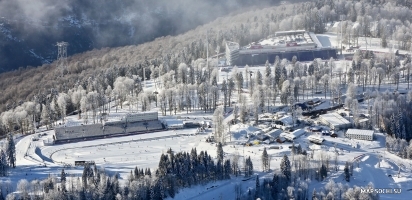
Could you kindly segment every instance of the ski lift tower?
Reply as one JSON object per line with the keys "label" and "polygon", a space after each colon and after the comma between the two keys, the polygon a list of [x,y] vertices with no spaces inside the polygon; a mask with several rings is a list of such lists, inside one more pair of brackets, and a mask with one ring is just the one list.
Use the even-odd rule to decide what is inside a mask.
{"label": "ski lift tower", "polygon": [[61,76],[63,76],[65,72],[66,70],[67,72],[67,46],[70,44],[66,42],[59,42],[55,45],[58,47],[58,54],[57,58],[58,62],[58,67],[61,71]]}

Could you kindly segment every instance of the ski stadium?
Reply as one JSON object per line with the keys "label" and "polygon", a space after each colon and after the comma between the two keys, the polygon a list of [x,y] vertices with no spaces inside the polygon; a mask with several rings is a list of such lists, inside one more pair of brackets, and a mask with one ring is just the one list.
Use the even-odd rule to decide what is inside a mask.
{"label": "ski stadium", "polygon": [[248,65],[259,65],[264,64],[268,61],[273,64],[277,56],[281,59],[293,60],[292,59],[295,55],[298,61],[311,61],[317,58],[324,60],[332,58],[336,59],[337,55],[337,49],[329,47],[323,47],[315,34],[304,30],[295,30],[291,31],[287,31],[277,32],[272,36],[250,44],[246,46],[242,47],[237,43],[230,41],[226,42],[226,55],[227,65],[237,66]]}
{"label": "ski stadium", "polygon": [[138,113],[128,114],[118,119],[101,123],[84,125],[64,126],[55,128],[54,139],[54,143],[57,144],[90,140],[112,137],[124,136],[138,134],[148,133],[158,131],[164,129],[164,125],[159,121],[157,112],[144,112]]}

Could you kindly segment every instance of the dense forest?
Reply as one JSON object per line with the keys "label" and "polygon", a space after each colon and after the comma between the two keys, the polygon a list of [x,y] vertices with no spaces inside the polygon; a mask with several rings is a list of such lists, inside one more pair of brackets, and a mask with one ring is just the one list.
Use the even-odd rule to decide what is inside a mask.
{"label": "dense forest", "polygon": [[52,2],[48,0],[21,0],[17,1],[11,0],[2,0],[0,4],[0,73],[28,66],[37,66],[53,62],[57,57],[56,42],[65,41],[69,43],[68,55],[74,54],[105,47],[116,47],[128,45],[135,45],[154,40],[158,37],[181,34],[200,25],[207,23],[219,17],[235,12],[241,12],[252,7],[261,8],[267,6],[277,5],[280,0],[261,0],[257,3],[243,0],[230,0],[224,1],[208,0],[196,2],[182,0],[170,1],[162,0],[149,2],[142,0],[112,1],[78,0],[60,0]]}

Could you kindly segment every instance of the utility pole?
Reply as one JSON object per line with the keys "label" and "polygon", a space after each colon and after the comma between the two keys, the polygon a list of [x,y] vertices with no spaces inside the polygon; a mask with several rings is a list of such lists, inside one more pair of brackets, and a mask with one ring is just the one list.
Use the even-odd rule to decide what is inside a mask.
{"label": "utility pole", "polygon": [[[207,76],[209,80],[207,80],[207,84],[208,83],[210,82],[211,72],[209,66],[208,57],[209,59],[209,49],[208,51],[209,46],[208,35],[209,30],[207,30],[206,37],[206,42],[207,52],[206,63],[206,67],[208,71],[208,76]],[[207,108],[205,110],[206,113],[206,110],[209,110],[209,92],[207,92],[207,98],[206,96],[207,102]]]}
{"label": "utility pole", "polygon": [[345,20],[345,15],[340,15],[340,19],[341,23],[340,21],[341,29],[341,36],[340,41],[341,39],[340,43],[341,41],[341,56],[343,53],[343,46],[342,48],[343,44],[342,46],[343,40],[343,35],[342,28],[343,20]]}
{"label": "utility pole", "polygon": [[209,30],[207,30],[206,41],[207,53],[206,62],[206,66],[209,73],[208,76],[210,80],[211,75],[210,72],[211,74],[209,67],[209,60],[208,62],[209,54],[209,49],[208,51],[209,47],[209,41],[208,36]]}
{"label": "utility pole", "polygon": [[407,80],[408,82],[407,86],[409,91],[409,84],[410,80],[409,82],[410,77],[410,73],[409,73],[412,67],[412,59],[411,61],[412,57],[412,53],[411,51],[412,49],[412,44],[409,50],[409,54],[410,58],[408,59],[410,59],[409,63],[405,64],[407,65],[409,64],[408,69]]}
{"label": "utility pole", "polygon": [[146,88],[146,81],[145,72],[145,68],[143,68],[143,78],[144,84],[144,88]]}
{"label": "utility pole", "polygon": [[[215,50],[216,54],[216,60],[217,62],[215,67],[217,67],[217,69],[219,69],[219,57],[220,47],[219,44],[216,48],[216,52]],[[220,75],[219,70],[216,71],[218,72],[217,76],[217,80],[219,83],[220,80],[219,79]]]}

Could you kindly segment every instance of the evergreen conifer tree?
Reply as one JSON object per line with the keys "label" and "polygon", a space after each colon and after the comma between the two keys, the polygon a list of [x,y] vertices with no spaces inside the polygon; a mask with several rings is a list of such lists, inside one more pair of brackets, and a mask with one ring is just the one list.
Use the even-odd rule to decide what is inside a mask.
{"label": "evergreen conifer tree", "polygon": [[128,176],[129,182],[135,181],[134,180],[136,179],[134,175],[132,169],[130,172],[129,178]]}
{"label": "evergreen conifer tree", "polygon": [[7,147],[6,151],[8,164],[10,167],[15,168],[16,166],[16,152],[15,145],[12,134],[10,133],[7,138]]}
{"label": "evergreen conifer tree", "polygon": [[279,196],[280,186],[279,182],[280,178],[279,180],[279,174],[275,173],[274,172],[273,178],[270,184],[271,184],[271,190],[270,192],[273,199],[280,199],[278,198]]}
{"label": "evergreen conifer tree", "polygon": [[169,182],[168,193],[170,197],[174,198],[176,191],[174,178],[173,177],[169,177],[169,181],[168,179]]}
{"label": "evergreen conifer tree", "polygon": [[65,182],[66,180],[66,174],[64,170],[65,169],[62,169],[61,174],[61,182]]}
{"label": "evergreen conifer tree", "polygon": [[219,142],[217,146],[217,156],[218,162],[219,160],[222,164],[223,163],[224,155],[224,153],[221,142]]}
{"label": "evergreen conifer tree", "polygon": [[[139,179],[139,172],[137,166],[136,166],[134,170],[134,174],[133,172],[134,176],[133,174],[134,179]],[[131,175],[132,177],[132,173],[131,171]]]}
{"label": "evergreen conifer tree", "polygon": [[155,198],[156,200],[156,193],[157,193],[155,185],[151,185],[150,188],[150,197],[149,198],[154,200]]}
{"label": "evergreen conifer tree", "polygon": [[282,174],[286,177],[287,181],[290,181],[291,179],[291,169],[290,162],[286,154],[285,154],[281,161],[280,166]]}
{"label": "evergreen conifer tree", "polygon": [[142,178],[144,178],[144,173],[143,169],[140,169],[139,173],[139,177]]}
{"label": "evergreen conifer tree", "polygon": [[299,143],[296,149],[296,154],[302,154],[302,148],[300,144]]}
{"label": "evergreen conifer tree", "polygon": [[247,159],[246,157],[245,164],[245,168],[244,166],[245,173],[245,177],[250,177],[253,173],[253,164],[250,158],[250,155]]}
{"label": "evergreen conifer tree", "polygon": [[224,164],[224,179],[230,179],[230,174],[232,173],[230,160],[228,159],[227,159]]}
{"label": "evergreen conifer tree", "polygon": [[7,157],[6,153],[2,150],[0,152],[0,176],[6,176],[7,174],[8,166],[7,161]]}
{"label": "evergreen conifer tree", "polygon": [[344,176],[346,181],[349,182],[350,180],[349,166],[349,162],[347,162],[345,163],[344,172]]}
{"label": "evergreen conifer tree", "polygon": [[398,119],[396,125],[397,125],[396,130],[397,128],[397,133],[401,139],[406,139],[406,137],[405,133],[403,129],[404,129],[404,125],[403,114],[401,111],[401,109],[399,109],[398,112]]}
{"label": "evergreen conifer tree", "polygon": [[255,195],[255,199],[259,198],[260,196],[260,184],[259,177],[257,174],[256,178],[256,182]]}
{"label": "evergreen conifer tree", "polygon": [[396,137],[394,138],[398,138],[396,126],[395,116],[396,115],[392,114],[390,120],[390,130],[392,135]]}
{"label": "evergreen conifer tree", "polygon": [[326,178],[327,174],[327,170],[325,165],[323,163],[320,169],[320,178],[322,181]]}
{"label": "evergreen conifer tree", "polygon": [[264,148],[262,155],[262,167],[263,171],[268,171],[269,169],[269,158],[266,148]]}
{"label": "evergreen conifer tree", "polygon": [[223,170],[223,166],[220,160],[218,160],[216,168],[216,175],[218,180],[222,180],[223,178],[223,172],[224,174]]}
{"label": "evergreen conifer tree", "polygon": [[0,200],[5,200],[4,195],[3,197],[3,192],[0,188]]}

